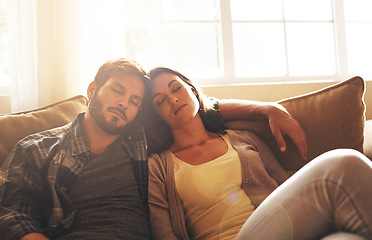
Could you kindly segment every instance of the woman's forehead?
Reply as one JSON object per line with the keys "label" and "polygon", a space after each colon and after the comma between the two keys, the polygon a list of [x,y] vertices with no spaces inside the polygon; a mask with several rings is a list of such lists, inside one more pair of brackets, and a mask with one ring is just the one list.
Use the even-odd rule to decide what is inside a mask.
{"label": "woman's forehead", "polygon": [[170,73],[162,73],[153,79],[152,83],[153,87],[153,91],[154,89],[165,88],[170,88],[173,84],[178,83],[184,84],[182,83],[184,83],[182,79],[180,79],[177,75]]}

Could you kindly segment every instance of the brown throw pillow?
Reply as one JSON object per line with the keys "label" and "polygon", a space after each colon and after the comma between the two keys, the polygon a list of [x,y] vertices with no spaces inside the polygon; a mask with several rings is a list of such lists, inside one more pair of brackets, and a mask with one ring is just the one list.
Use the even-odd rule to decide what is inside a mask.
{"label": "brown throw pillow", "polygon": [[280,151],[274,138],[272,135],[267,121],[234,121],[225,123],[227,127],[235,129],[247,129],[254,132],[263,138],[278,158],[284,169],[291,171],[296,171],[309,161],[323,153],[330,150],[340,148],[351,148],[363,152],[363,148],[365,113],[364,95],[365,89],[365,85],[364,80],[360,77],[354,77],[350,79],[319,90],[314,92],[278,101],[282,105],[286,108],[291,115],[296,118],[303,128],[307,136],[308,148],[308,157],[307,161],[303,160],[293,142],[286,136],[287,151],[283,153]]}
{"label": "brown throw pillow", "polygon": [[86,110],[87,100],[84,96],[80,95],[37,109],[18,113],[4,115],[0,115],[0,167],[5,158],[17,142],[27,136],[34,133],[61,126],[71,122],[78,114]]}

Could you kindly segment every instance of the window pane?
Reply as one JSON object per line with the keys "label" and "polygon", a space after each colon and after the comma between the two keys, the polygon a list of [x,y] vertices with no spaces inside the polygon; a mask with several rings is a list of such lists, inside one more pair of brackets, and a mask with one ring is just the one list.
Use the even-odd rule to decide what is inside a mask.
{"label": "window pane", "polygon": [[[161,6],[160,2],[161,0],[121,0],[122,1],[123,11],[123,16],[125,20],[125,24],[129,24],[147,21],[159,21],[161,18]],[[100,3],[106,5],[109,1],[104,2],[106,3]]]}
{"label": "window pane", "polygon": [[372,20],[372,13],[371,15],[372,9],[372,1],[370,0],[344,0],[344,9],[345,19],[346,21],[359,20],[363,21],[364,20]]}
{"label": "window pane", "polygon": [[371,31],[372,27],[372,23],[347,23],[346,26],[347,45],[347,49],[349,68],[349,73],[354,75],[367,74],[372,74],[372,33]]}
{"label": "window pane", "polygon": [[331,0],[284,0],[285,20],[324,20],[333,20],[332,11],[332,7]]}
{"label": "window pane", "polygon": [[147,24],[142,26],[140,25],[128,27],[128,25],[125,29],[125,52],[124,56],[129,58],[134,59],[140,63],[142,67],[148,69],[162,63],[162,55],[161,34],[161,24]]}
{"label": "window pane", "polygon": [[239,77],[278,76],[282,76],[286,75],[286,64],[283,24],[281,23],[233,23],[234,55],[235,53],[236,76]]}
{"label": "window pane", "polygon": [[231,0],[231,10],[232,20],[255,20],[253,21],[262,20],[282,20],[282,5],[281,1],[277,0]]}
{"label": "window pane", "polygon": [[164,29],[164,47],[165,45],[164,53],[166,66],[171,66],[181,71],[185,71],[191,74],[195,78],[203,78],[220,77],[221,73],[218,54],[219,52],[217,34],[217,25],[213,23],[174,23],[170,24],[165,24]]}
{"label": "window pane", "polygon": [[163,0],[163,4],[164,6],[163,10],[164,18],[167,20],[216,20],[218,15],[217,14],[217,7],[216,0]]}
{"label": "window pane", "polygon": [[330,75],[334,74],[336,70],[335,59],[335,50],[333,30],[333,23],[287,23],[287,37],[288,51],[289,73],[291,75]]}

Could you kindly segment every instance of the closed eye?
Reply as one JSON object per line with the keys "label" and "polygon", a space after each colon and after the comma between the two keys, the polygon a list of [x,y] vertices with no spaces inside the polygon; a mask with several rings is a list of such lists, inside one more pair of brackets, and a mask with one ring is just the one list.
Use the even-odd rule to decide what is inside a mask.
{"label": "closed eye", "polygon": [[161,98],[159,98],[155,99],[154,103],[158,108],[165,100],[165,98],[163,97]]}
{"label": "closed eye", "polygon": [[133,105],[137,106],[137,107],[141,105],[141,101],[140,100],[132,99],[131,101]]}
{"label": "closed eye", "polygon": [[114,89],[116,88],[111,88],[112,91],[118,94],[122,94],[123,93],[122,90]]}
{"label": "closed eye", "polygon": [[172,90],[172,92],[176,92],[181,89],[182,86],[181,85],[174,87]]}

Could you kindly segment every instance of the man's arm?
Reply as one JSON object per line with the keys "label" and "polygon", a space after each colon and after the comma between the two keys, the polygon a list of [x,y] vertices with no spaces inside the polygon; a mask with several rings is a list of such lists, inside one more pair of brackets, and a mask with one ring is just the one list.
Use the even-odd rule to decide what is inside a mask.
{"label": "man's arm", "polygon": [[286,151],[286,144],[283,137],[284,135],[288,135],[296,145],[303,159],[307,159],[307,145],[306,134],[296,119],[289,114],[284,107],[277,103],[273,102],[262,102],[245,100],[226,99],[222,100],[219,100],[219,110],[220,114],[224,120],[238,120],[261,119],[268,119],[272,133],[276,140],[281,151]]}
{"label": "man's arm", "polygon": [[41,224],[42,206],[41,200],[44,194],[40,191],[42,184],[42,182],[31,152],[26,150],[23,146],[17,145],[16,149],[8,157],[5,161],[0,171],[0,223],[0,233],[1,239],[18,239],[32,232],[31,237],[37,233],[42,232]]}

